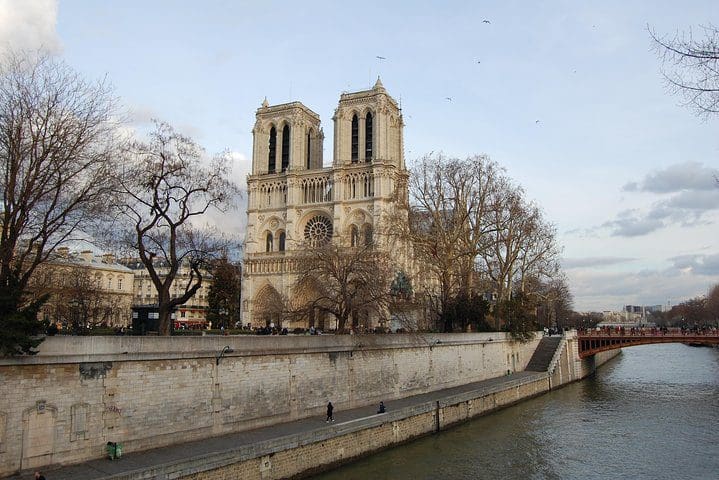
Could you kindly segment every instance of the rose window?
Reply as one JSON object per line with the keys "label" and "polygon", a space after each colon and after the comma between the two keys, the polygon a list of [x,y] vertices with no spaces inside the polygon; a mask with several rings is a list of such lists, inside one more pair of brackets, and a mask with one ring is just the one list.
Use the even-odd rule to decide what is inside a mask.
{"label": "rose window", "polygon": [[323,216],[319,215],[310,219],[305,226],[304,233],[304,238],[313,245],[322,245],[328,243],[332,235],[332,224],[330,220]]}

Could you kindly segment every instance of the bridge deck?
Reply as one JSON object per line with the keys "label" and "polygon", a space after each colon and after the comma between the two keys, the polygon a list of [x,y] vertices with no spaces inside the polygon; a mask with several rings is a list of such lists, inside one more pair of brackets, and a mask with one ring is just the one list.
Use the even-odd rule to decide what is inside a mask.
{"label": "bridge deck", "polygon": [[615,330],[586,331],[578,334],[579,348],[579,356],[583,358],[604,351],[638,345],[662,343],[680,343],[700,345],[719,345],[719,331],[715,329],[702,332],[674,329],[663,331],[659,329],[636,329],[619,331]]}

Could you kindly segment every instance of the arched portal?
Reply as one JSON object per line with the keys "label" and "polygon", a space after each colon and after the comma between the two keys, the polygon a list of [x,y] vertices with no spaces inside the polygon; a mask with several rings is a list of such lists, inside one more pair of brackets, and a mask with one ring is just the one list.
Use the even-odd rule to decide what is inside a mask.
{"label": "arched portal", "polygon": [[306,278],[295,286],[293,290],[291,303],[293,312],[297,312],[297,318],[298,326],[305,328],[314,327],[324,331],[330,330],[334,328],[334,323],[331,315],[327,313],[322,301],[325,296],[323,292],[321,284],[314,278]]}
{"label": "arched portal", "polygon": [[256,293],[253,303],[253,309],[252,316],[254,325],[258,325],[278,328],[282,328],[283,301],[281,296],[273,286],[266,284]]}

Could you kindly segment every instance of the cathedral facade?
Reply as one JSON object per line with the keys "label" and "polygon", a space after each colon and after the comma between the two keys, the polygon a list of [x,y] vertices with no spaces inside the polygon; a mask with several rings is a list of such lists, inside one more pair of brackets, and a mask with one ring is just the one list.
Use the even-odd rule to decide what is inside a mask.
{"label": "cathedral facade", "polygon": [[295,287],[297,262],[292,258],[304,248],[329,242],[343,246],[359,246],[370,243],[379,249],[390,249],[390,243],[381,237],[379,225],[397,202],[406,200],[408,176],[403,155],[403,121],[400,107],[378,80],[370,90],[341,94],[334,116],[334,141],[331,167],[323,166],[323,133],[318,115],[300,102],[269,106],[266,99],[257,111],[253,134],[252,170],[247,180],[248,202],[242,290],[242,322],[256,327],[269,326],[288,328],[315,326],[324,330],[332,329],[331,318],[286,319],[282,313],[282,305],[300,300]]}

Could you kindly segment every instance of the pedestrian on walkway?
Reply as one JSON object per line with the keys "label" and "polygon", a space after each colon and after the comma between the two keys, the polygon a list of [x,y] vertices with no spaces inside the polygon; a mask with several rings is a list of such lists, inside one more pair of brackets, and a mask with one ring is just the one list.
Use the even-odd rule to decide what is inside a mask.
{"label": "pedestrian on walkway", "polygon": [[380,401],[379,407],[377,412],[378,414],[382,414],[386,412],[385,406],[383,402],[384,401]]}
{"label": "pedestrian on walkway", "polygon": [[332,401],[330,401],[327,406],[327,416],[326,423],[332,421],[330,422],[334,422],[333,411],[334,408],[331,402]]}
{"label": "pedestrian on walkway", "polygon": [[43,474],[39,471],[36,471],[35,474],[35,480],[46,480],[46,479]]}

